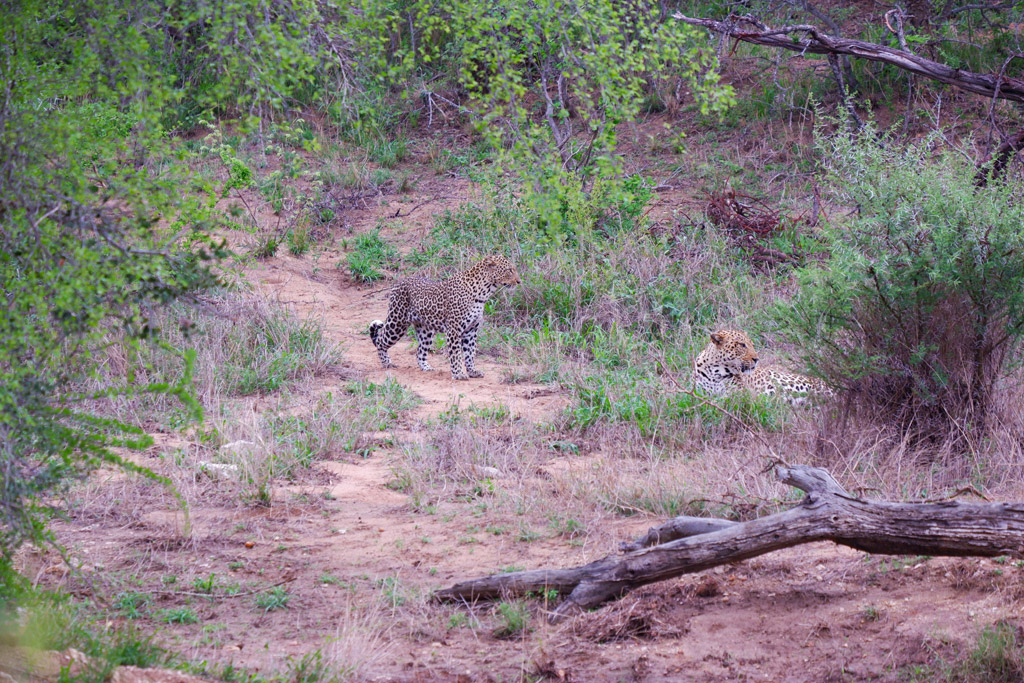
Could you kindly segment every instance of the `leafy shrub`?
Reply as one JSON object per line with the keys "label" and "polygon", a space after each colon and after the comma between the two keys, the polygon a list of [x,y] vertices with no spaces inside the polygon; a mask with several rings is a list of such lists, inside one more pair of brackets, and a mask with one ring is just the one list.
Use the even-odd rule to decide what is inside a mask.
{"label": "leafy shrub", "polygon": [[[586,1],[560,0],[544,3],[522,3],[515,0],[503,0],[471,12],[453,12],[453,29],[461,38],[461,81],[474,98],[477,128],[495,151],[498,164],[515,171],[524,182],[523,196],[555,242],[577,227],[575,214],[592,190],[601,191],[601,186],[630,192],[622,181],[616,151],[619,121],[636,119],[647,97],[648,75],[670,72],[686,83],[702,111],[724,111],[733,100],[730,87],[719,85],[713,52],[702,47],[697,34],[682,22],[662,21],[660,6],[644,1],[625,6],[610,0]],[[534,102],[540,103],[545,118],[539,122]],[[585,140],[576,134],[586,130]]]}
{"label": "leafy shrub", "polygon": [[[381,89],[434,70],[472,95],[458,105],[459,114],[469,116],[501,174],[509,170],[522,181],[521,195],[556,244],[575,229],[576,212],[599,185],[623,189],[620,158],[616,153],[620,122],[636,119],[648,100],[652,82],[666,93],[686,90],[702,113],[720,113],[733,103],[732,88],[719,82],[714,51],[706,48],[699,33],[684,23],[664,18],[661,5],[644,0],[626,5],[610,0],[555,0],[543,3],[503,0],[487,3],[435,3],[428,0],[412,0],[397,6],[389,0],[368,0],[350,20],[362,61],[376,73]],[[396,116],[367,96],[347,112],[353,135],[381,165],[389,165],[397,155],[384,129]],[[416,90],[432,117],[439,104],[434,86],[423,85]],[[457,155],[433,156],[439,169],[451,168]]]}
{"label": "leafy shrub", "polygon": [[246,165],[244,161],[236,157],[230,157],[226,162],[229,172],[229,179],[226,186],[228,188],[243,188],[248,187],[253,184],[253,174],[250,168]]}
{"label": "leafy shrub", "polygon": [[289,147],[311,151],[318,151],[321,147],[316,137],[316,133],[309,123],[302,119],[297,119],[290,123],[285,122],[274,124],[271,128],[271,139]]}
{"label": "leafy shrub", "polygon": [[[211,213],[201,200],[183,196],[182,187],[191,187],[187,171],[177,163],[158,124],[161,105],[171,99],[168,89],[143,77],[150,56],[134,30],[121,32],[106,23],[105,9],[124,20],[129,14],[104,3],[74,8],[75,17],[31,3],[4,9],[1,33],[5,50],[0,76],[10,87],[0,103],[0,189],[0,286],[4,299],[4,314],[0,318],[0,547],[0,576],[8,570],[15,549],[26,540],[47,542],[46,520],[60,502],[57,491],[105,463],[156,477],[127,462],[115,448],[144,449],[152,441],[137,424],[112,419],[103,412],[116,397],[162,394],[180,399],[190,419],[199,416],[198,404],[189,396],[187,383],[122,383],[89,393],[82,387],[106,361],[105,351],[113,339],[139,345],[161,342],[150,312],[182,295],[197,292],[217,282],[209,267],[211,257],[224,256],[224,248],[205,235]],[[169,231],[156,225],[159,216],[174,227]],[[185,357],[187,377],[192,359]]]}
{"label": "leafy shrub", "polygon": [[967,434],[982,432],[992,407],[995,384],[1015,365],[1024,329],[1024,209],[1020,187],[996,181],[981,189],[974,185],[975,166],[931,138],[903,146],[886,137],[881,145],[870,127],[861,135],[841,132],[821,143],[836,201],[859,208],[856,215],[827,223],[821,236],[831,260],[798,270],[800,290],[793,300],[778,304],[770,311],[782,337],[796,344],[807,367],[834,385],[856,391],[857,398],[916,435]]}
{"label": "leafy shrub", "polygon": [[[284,205],[284,201],[287,190],[284,180],[284,175],[282,171],[278,170],[272,172],[259,180],[258,184],[260,191],[276,213],[280,213]],[[232,171],[232,177],[234,177],[234,168]]]}
{"label": "leafy shrub", "polygon": [[289,252],[295,256],[301,256],[310,250],[311,242],[311,232],[309,226],[305,225],[301,225],[294,228],[287,233],[287,240]]}

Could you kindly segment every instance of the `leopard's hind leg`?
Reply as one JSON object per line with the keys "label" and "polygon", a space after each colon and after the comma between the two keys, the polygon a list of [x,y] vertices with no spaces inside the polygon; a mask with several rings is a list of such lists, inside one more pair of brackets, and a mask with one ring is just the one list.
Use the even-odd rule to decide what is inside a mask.
{"label": "leopard's hind leg", "polygon": [[421,370],[426,371],[432,371],[433,367],[429,363],[427,359],[428,353],[432,348],[435,331],[423,325],[416,325],[415,328],[417,340],[417,361]]}
{"label": "leopard's hind leg", "polygon": [[376,348],[383,368],[392,368],[394,365],[391,360],[388,351],[401,337],[404,332],[405,325],[400,325],[390,317],[385,321],[375,320],[370,324],[370,336]]}
{"label": "leopard's hind leg", "polygon": [[371,323],[369,331],[371,339],[377,349],[382,367],[388,368],[394,367],[389,355],[388,350],[398,342],[405,333],[412,321],[411,316],[411,302],[407,283],[401,282],[392,289],[388,302],[388,313],[385,321],[376,320]]}

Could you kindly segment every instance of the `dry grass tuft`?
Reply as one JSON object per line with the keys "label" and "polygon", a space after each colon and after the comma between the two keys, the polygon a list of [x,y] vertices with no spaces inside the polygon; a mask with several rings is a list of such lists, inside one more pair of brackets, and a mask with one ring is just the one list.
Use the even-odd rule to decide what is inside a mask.
{"label": "dry grass tuft", "polygon": [[497,421],[486,417],[479,420],[472,419],[437,425],[424,440],[403,442],[399,462],[395,467],[407,480],[410,486],[418,490],[426,490],[438,487],[454,497],[478,490],[480,483],[500,480],[502,488],[516,488],[535,476],[542,459],[539,450],[538,435],[534,428],[503,419]]}
{"label": "dry grass tuft", "polygon": [[334,636],[326,649],[326,661],[331,669],[336,673],[339,681],[364,680],[377,670],[381,663],[389,660],[394,644],[389,638],[393,627],[392,617],[379,601],[367,606],[357,604],[351,599],[343,611],[343,615],[338,624]]}
{"label": "dry grass tuft", "polygon": [[671,622],[667,615],[679,604],[689,599],[685,589],[677,583],[670,586],[658,586],[645,589],[606,606],[599,611],[581,614],[560,629],[564,632],[571,633],[574,637],[594,643],[607,643],[628,640],[649,640],[679,637],[686,632]]}

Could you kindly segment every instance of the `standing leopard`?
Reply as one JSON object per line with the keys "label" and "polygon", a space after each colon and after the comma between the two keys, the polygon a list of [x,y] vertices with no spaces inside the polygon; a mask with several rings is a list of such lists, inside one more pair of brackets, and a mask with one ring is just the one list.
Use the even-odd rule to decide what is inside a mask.
{"label": "standing leopard", "polygon": [[375,320],[370,325],[369,332],[384,368],[393,367],[388,351],[406,332],[410,324],[415,327],[417,339],[417,362],[422,371],[433,371],[426,359],[436,333],[444,332],[448,341],[451,372],[454,379],[467,379],[471,377],[482,377],[483,373],[475,368],[476,343],[486,302],[500,286],[520,284],[521,280],[513,264],[503,255],[488,255],[470,268],[445,280],[437,281],[416,277],[401,280],[393,288],[389,298],[388,314],[385,321]]}
{"label": "standing leopard", "polygon": [[743,331],[723,329],[711,334],[709,343],[698,356],[694,364],[693,377],[694,386],[709,394],[721,395],[730,393],[741,387],[755,393],[773,396],[777,393],[788,403],[794,406],[804,406],[811,397],[834,397],[834,391],[821,380],[791,372],[775,365],[758,367],[758,355],[750,338]]}

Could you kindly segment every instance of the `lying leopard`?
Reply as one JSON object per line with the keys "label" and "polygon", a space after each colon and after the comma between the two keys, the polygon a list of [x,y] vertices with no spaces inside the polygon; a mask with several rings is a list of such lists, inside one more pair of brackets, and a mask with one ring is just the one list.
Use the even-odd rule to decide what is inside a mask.
{"label": "lying leopard", "polygon": [[485,304],[499,286],[520,284],[521,280],[514,266],[505,256],[489,255],[468,269],[440,282],[418,277],[405,279],[396,283],[390,295],[386,321],[375,320],[370,325],[369,332],[384,368],[393,367],[388,351],[406,332],[410,324],[415,327],[417,339],[417,362],[422,371],[433,371],[426,359],[436,333],[444,332],[448,341],[451,372],[454,379],[465,379],[484,376],[475,366],[476,344]]}
{"label": "lying leopard", "polygon": [[810,398],[835,396],[833,390],[821,380],[791,372],[777,366],[758,367],[758,356],[749,337],[741,331],[725,329],[710,334],[710,343],[698,356],[694,364],[693,377],[694,386],[709,394],[728,394],[740,387],[757,394],[774,395],[779,394],[788,403],[795,406],[806,405]]}

